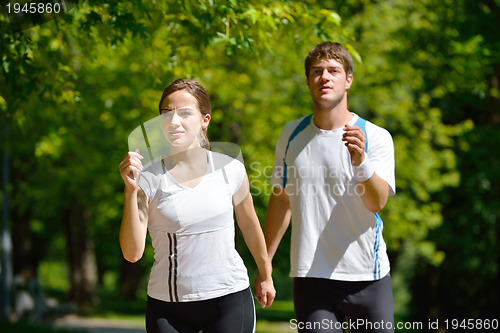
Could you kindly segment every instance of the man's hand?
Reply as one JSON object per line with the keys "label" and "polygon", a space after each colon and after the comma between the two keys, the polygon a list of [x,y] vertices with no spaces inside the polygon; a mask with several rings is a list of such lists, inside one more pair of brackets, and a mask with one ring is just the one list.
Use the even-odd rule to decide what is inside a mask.
{"label": "man's hand", "polygon": [[255,286],[256,294],[254,298],[259,302],[262,308],[271,306],[275,298],[276,292],[274,287],[272,278],[268,278],[265,281],[258,272],[255,279]]}
{"label": "man's hand", "polygon": [[346,142],[345,144],[349,151],[351,157],[351,161],[353,165],[360,165],[363,161],[365,157],[365,153],[366,139],[365,134],[359,126],[351,126],[346,124],[344,128],[344,133],[341,140]]}

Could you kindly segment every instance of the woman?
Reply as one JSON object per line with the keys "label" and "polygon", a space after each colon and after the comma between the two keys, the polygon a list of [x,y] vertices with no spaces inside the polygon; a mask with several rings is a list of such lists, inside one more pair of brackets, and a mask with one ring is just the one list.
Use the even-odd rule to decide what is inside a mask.
{"label": "woman", "polygon": [[149,229],[155,253],[155,259],[148,285],[148,296],[146,314],[146,327],[148,332],[216,332],[220,333],[253,332],[255,324],[255,312],[246,269],[234,246],[234,229],[233,210],[245,241],[253,256],[258,268],[255,286],[258,300],[262,307],[270,306],[274,300],[275,292],[271,276],[271,264],[268,260],[264,237],[254,209],[247,176],[242,163],[228,156],[210,151],[206,132],[211,116],[211,108],[208,94],[197,82],[181,79],[175,81],[165,89],[159,104],[163,133],[170,147],[168,154],[155,160],[143,169],[139,152],[129,152],[119,166],[120,172],[125,184],[124,197],[124,209],[120,233],[120,243],[125,259],[134,263],[142,257],[145,246],[146,234]]}

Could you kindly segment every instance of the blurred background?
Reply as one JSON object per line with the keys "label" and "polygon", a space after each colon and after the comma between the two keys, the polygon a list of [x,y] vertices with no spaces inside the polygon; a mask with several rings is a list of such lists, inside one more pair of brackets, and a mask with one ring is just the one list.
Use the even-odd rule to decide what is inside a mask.
{"label": "blurred background", "polygon": [[[380,214],[384,222],[384,236],[391,260],[396,322],[500,318],[499,266],[500,160],[497,148],[500,144],[500,0],[432,0],[258,1],[248,0],[88,1],[78,1],[67,13],[38,26],[19,30],[4,13],[0,20],[0,105],[2,169],[2,256],[1,331],[52,331],[47,325],[67,314],[143,323],[147,279],[154,255],[149,242],[143,259],[134,265],[122,259],[117,236],[121,220],[123,183],[117,166],[127,151],[127,137],[134,128],[157,115],[157,105],[164,88],[177,77],[197,79],[210,93],[213,112],[208,134],[210,140],[237,143],[242,150],[258,215],[263,224],[270,191],[269,179],[274,159],[275,143],[283,124],[312,112],[310,96],[305,81],[304,60],[311,47],[325,40],[337,41],[345,45],[354,57],[354,82],[348,96],[348,109],[391,131],[395,146],[397,192]],[[282,242],[273,263],[278,302],[271,308],[258,311],[259,332],[291,332],[288,322],[293,318],[292,287],[289,271],[289,233]],[[256,267],[239,233],[236,243],[253,279]]]}

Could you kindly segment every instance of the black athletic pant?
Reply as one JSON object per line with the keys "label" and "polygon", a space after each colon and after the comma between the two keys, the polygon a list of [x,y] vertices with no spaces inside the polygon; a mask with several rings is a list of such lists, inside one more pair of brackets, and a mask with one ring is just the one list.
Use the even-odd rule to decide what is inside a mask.
{"label": "black athletic pant", "polygon": [[392,284],[389,274],[380,280],[374,281],[361,281],[357,282],[333,280],[317,278],[294,278],[294,300],[296,319],[296,325],[300,333],[339,332],[349,329],[353,332],[394,332],[394,317]]}
{"label": "black athletic pant", "polygon": [[249,287],[245,290],[220,297],[207,300],[188,302],[167,302],[155,299],[148,296],[146,311],[146,329],[148,333],[196,333],[200,332],[209,333],[253,333],[255,328],[255,312],[253,298]]}

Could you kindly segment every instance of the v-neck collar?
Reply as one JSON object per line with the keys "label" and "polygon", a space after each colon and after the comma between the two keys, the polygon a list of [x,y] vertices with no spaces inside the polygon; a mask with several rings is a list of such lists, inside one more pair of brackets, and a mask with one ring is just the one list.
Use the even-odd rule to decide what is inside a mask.
{"label": "v-neck collar", "polygon": [[213,159],[212,156],[211,151],[205,150],[208,161],[205,173],[202,177],[202,179],[194,187],[190,187],[182,184],[177,181],[171,174],[166,167],[164,163],[164,159],[161,160],[162,166],[165,172],[165,176],[170,180],[177,186],[185,190],[192,191],[196,190],[205,180],[210,173],[214,171]]}

